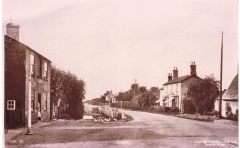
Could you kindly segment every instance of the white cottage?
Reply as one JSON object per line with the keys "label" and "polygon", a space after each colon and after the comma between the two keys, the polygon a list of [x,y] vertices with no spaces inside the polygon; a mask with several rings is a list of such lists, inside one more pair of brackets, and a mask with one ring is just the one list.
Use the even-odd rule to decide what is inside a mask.
{"label": "white cottage", "polygon": [[[234,114],[239,114],[237,113],[238,111],[238,74],[237,74],[232,81],[227,90],[223,93],[222,98],[222,116],[225,117],[226,117],[226,113],[228,106],[230,106],[232,110],[233,115]],[[218,111],[219,111],[219,98],[218,98],[215,103],[215,110]]]}
{"label": "white cottage", "polygon": [[167,82],[163,84],[164,88],[164,89],[161,95],[160,105],[162,105],[168,107],[177,108],[182,112],[184,112],[184,107],[183,100],[187,99],[187,92],[189,84],[201,78],[197,77],[196,68],[195,62],[192,62],[190,66],[190,75],[186,75],[184,76],[178,77],[178,72],[177,67],[174,67],[173,73],[173,77],[169,72],[168,78],[168,82]]}

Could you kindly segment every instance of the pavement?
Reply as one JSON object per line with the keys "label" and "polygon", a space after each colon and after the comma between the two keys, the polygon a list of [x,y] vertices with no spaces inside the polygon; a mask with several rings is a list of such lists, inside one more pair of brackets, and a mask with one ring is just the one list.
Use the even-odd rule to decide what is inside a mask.
{"label": "pavement", "polygon": [[[4,138],[5,144],[14,142],[14,139],[19,135],[23,133],[27,133],[27,129],[29,128],[26,127],[21,127],[23,128],[9,129],[7,134],[4,134]],[[38,128],[52,124],[53,123],[47,122],[40,122],[38,123],[32,124],[32,128]]]}

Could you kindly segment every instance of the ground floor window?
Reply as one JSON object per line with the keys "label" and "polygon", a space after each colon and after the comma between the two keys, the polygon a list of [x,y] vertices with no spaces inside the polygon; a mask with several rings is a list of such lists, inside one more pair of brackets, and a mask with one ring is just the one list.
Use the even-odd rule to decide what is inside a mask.
{"label": "ground floor window", "polygon": [[175,107],[178,107],[178,99],[180,98],[176,97],[175,100]]}
{"label": "ground floor window", "polygon": [[15,100],[7,100],[7,110],[15,110]]}
{"label": "ground floor window", "polygon": [[33,89],[31,92],[31,111],[34,111],[35,104],[34,106],[35,102],[35,93]]}

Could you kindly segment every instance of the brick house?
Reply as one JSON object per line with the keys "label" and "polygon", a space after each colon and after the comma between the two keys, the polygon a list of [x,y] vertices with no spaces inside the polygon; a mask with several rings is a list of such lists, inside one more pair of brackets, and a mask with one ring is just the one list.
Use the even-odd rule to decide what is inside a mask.
{"label": "brick house", "polygon": [[198,79],[200,79],[197,75],[196,71],[196,67],[195,62],[192,62],[190,66],[190,75],[186,75],[184,76],[178,77],[178,72],[177,67],[174,67],[173,74],[173,75],[169,73],[167,82],[163,84],[163,90],[161,95],[160,104],[161,105],[168,107],[177,108],[180,110],[178,111],[184,112],[184,102],[182,102],[186,99],[188,99],[187,96],[187,92],[189,84],[193,82]]}
{"label": "brick house", "polygon": [[[42,116],[42,121],[50,120],[50,75],[51,61],[46,58],[45,57],[29,47],[18,41],[19,39],[19,26],[13,25],[11,22],[6,25],[7,29],[7,35],[4,36],[4,54],[5,58],[4,65],[4,82],[5,112],[5,120],[9,125],[10,128],[19,127],[27,125],[28,119],[28,106],[29,102],[28,100],[30,95],[29,91],[31,91],[31,118],[33,123],[38,121],[38,111],[40,111]],[[31,74],[31,79],[29,78]],[[31,86],[31,88],[28,87]]]}

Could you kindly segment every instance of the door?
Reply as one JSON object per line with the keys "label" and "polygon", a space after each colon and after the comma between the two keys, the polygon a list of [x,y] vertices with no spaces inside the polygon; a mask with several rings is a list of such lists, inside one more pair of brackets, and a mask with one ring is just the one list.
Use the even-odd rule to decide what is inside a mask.
{"label": "door", "polygon": [[172,107],[175,107],[175,99],[173,99],[172,102]]}
{"label": "door", "polygon": [[41,94],[38,94],[38,109],[41,113]]}

